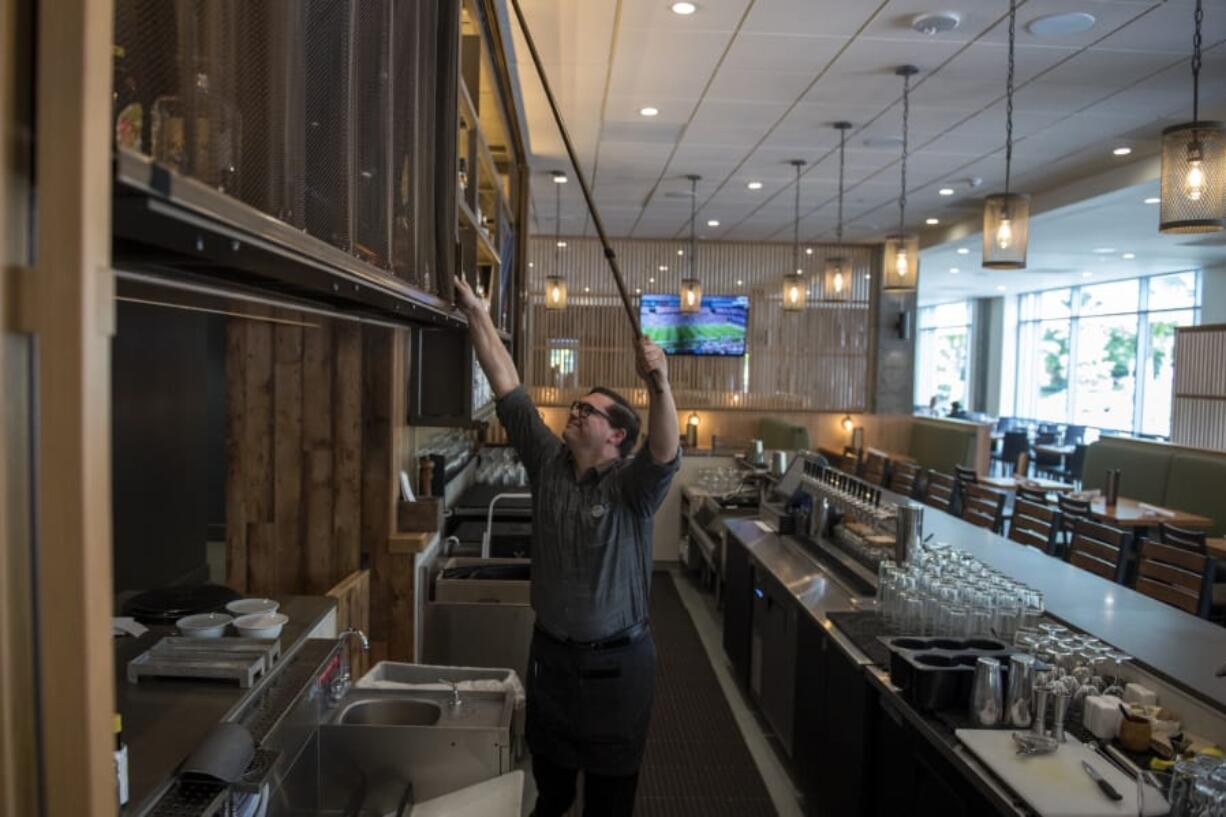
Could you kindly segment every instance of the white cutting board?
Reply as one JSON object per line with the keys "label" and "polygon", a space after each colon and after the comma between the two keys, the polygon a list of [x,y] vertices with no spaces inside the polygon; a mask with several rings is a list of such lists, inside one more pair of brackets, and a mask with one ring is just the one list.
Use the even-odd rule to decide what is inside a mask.
{"label": "white cutting board", "polygon": [[[1114,815],[1137,815],[1137,788],[1135,778],[1129,777],[1092,749],[1071,737],[1053,753],[1026,757],[1018,755],[1009,730],[956,730],[956,736],[975,756],[1039,814],[1045,817],[1110,817]],[[1080,765],[1086,759],[1124,798],[1114,802],[1106,797]],[[1164,815],[1169,811],[1166,801],[1156,789],[1146,786],[1144,815]]]}
{"label": "white cutting board", "polygon": [[[410,817],[521,817],[524,779],[523,771],[516,770],[415,805],[411,808]],[[393,813],[385,817],[396,817]]]}

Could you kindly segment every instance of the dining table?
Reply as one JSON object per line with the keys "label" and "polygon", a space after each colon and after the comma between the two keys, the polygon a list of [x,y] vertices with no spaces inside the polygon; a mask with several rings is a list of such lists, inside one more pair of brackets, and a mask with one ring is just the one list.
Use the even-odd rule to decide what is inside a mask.
{"label": "dining table", "polygon": [[979,478],[978,482],[982,485],[996,490],[1011,493],[1015,492],[1019,486],[1040,490],[1046,493],[1065,493],[1075,490],[1075,486],[1069,483],[1051,479],[1034,477],[1024,478],[1009,476],[985,476]]}
{"label": "dining table", "polygon": [[1071,444],[1037,444],[1033,446],[1035,453],[1056,457],[1066,457],[1072,455],[1076,449],[1076,446]]}
{"label": "dining table", "polygon": [[1212,556],[1220,560],[1226,560],[1226,537],[1206,537],[1206,551]]}
{"label": "dining table", "polygon": [[1214,523],[1213,519],[1197,514],[1185,511],[1163,507],[1122,496],[1118,498],[1115,505],[1107,505],[1105,499],[1100,496],[1091,501],[1090,512],[1093,517],[1111,526],[1135,531],[1148,529],[1162,523],[1166,523],[1189,529],[1202,530],[1212,527]]}

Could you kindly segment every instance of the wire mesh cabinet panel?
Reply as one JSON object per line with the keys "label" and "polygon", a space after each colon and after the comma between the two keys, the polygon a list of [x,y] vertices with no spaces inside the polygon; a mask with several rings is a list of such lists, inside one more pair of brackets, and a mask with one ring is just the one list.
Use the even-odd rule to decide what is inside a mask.
{"label": "wire mesh cabinet panel", "polygon": [[392,170],[391,166],[392,122],[390,104],[391,80],[391,5],[389,0],[360,0],[355,7],[352,97],[353,156],[355,173],[352,177],[354,209],[354,254],[373,265],[390,270]]}
{"label": "wire mesh cabinet panel", "polygon": [[351,249],[352,217],[350,197],[353,166],[350,145],[352,114],[350,106],[351,80],[351,38],[355,4],[341,0],[307,0],[303,4],[305,16],[305,48],[306,58],[303,88],[305,103],[305,227],[308,233],[347,251]]}

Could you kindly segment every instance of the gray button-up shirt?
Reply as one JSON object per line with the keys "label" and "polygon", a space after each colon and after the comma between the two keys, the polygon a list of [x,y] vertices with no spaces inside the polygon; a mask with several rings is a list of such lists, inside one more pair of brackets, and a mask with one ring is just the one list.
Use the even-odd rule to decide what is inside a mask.
{"label": "gray button-up shirt", "polygon": [[526,469],[533,493],[532,573],[531,600],[539,626],[556,637],[583,642],[603,639],[647,619],[652,557],[652,517],[662,502],[680,463],[680,451],[671,463],[657,464],[645,446],[633,459],[615,461],[592,469],[576,479],[571,451],[544,423],[522,385],[498,400],[497,414]]}

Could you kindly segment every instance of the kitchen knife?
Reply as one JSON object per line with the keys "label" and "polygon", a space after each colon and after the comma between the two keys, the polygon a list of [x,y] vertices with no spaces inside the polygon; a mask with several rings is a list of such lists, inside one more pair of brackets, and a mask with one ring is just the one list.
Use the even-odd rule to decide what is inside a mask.
{"label": "kitchen knife", "polygon": [[1122,795],[1093,768],[1087,761],[1084,760],[1080,763],[1087,774],[1098,786],[1107,797],[1114,801],[1119,801],[1123,799]]}

